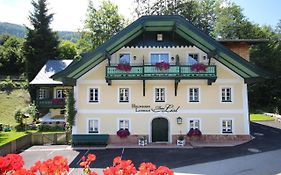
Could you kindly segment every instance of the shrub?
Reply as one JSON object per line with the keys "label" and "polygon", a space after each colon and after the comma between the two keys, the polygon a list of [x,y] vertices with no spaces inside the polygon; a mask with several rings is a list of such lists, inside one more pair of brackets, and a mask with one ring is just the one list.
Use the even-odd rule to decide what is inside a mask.
{"label": "shrub", "polygon": [[121,138],[124,138],[130,135],[130,133],[128,129],[121,129],[117,131],[117,135]]}
{"label": "shrub", "polygon": [[41,132],[51,132],[60,131],[64,131],[64,127],[62,126],[56,125],[54,126],[48,125],[42,124],[44,125],[39,125],[38,130]]}

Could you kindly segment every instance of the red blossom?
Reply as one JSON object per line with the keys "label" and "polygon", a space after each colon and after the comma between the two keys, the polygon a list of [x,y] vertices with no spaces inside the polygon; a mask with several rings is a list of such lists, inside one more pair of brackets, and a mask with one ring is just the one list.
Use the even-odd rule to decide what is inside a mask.
{"label": "red blossom", "polygon": [[168,70],[170,68],[170,64],[166,62],[162,61],[163,62],[157,62],[155,65],[156,68],[160,70]]}
{"label": "red blossom", "polygon": [[139,175],[143,175],[154,174],[156,169],[156,166],[153,164],[149,162],[150,163],[144,163],[146,162],[142,163],[141,164],[139,168]]}

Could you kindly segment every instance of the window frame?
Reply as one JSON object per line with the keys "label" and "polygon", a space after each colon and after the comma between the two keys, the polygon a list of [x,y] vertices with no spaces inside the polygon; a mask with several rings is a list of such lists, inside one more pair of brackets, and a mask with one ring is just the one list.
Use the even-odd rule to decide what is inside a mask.
{"label": "window frame", "polygon": [[[56,97],[55,95],[56,99],[64,99],[65,98],[64,93],[64,89],[56,89],[55,91]],[[62,97],[58,97],[58,92],[60,92],[61,90],[61,93]]]}
{"label": "window frame", "polygon": [[[129,129],[127,130],[131,132],[131,120],[127,118],[118,118],[117,121],[117,130],[124,129]],[[120,122],[122,121],[128,121],[128,128],[124,127],[122,129],[121,124]],[[123,125],[126,126],[126,125],[127,124]]]}
{"label": "window frame", "polygon": [[[197,104],[201,102],[201,88],[197,86],[191,86],[187,88],[187,102],[190,103]],[[198,100],[192,100],[191,99],[190,90],[193,89],[198,89],[198,93],[197,91],[198,95],[196,96],[198,96]],[[195,91],[191,92],[194,93],[194,92]],[[192,98],[194,99],[194,97]]]}
{"label": "window frame", "polygon": [[[201,62],[200,57],[200,53],[198,52],[190,52],[188,53],[187,54],[186,63],[187,65],[191,65],[193,64],[189,64],[189,56],[191,55],[195,56],[193,55],[197,55],[197,61],[196,59],[197,63],[200,63]],[[193,56],[192,58],[194,59]]]}
{"label": "window frame", "polygon": [[[129,87],[125,87],[121,86],[117,88],[117,92],[118,96],[117,102],[120,104],[126,104],[131,103],[131,88]],[[120,95],[120,89],[128,89],[128,101],[120,101],[121,96]]]}
{"label": "window frame", "polygon": [[[100,103],[100,88],[98,87],[88,87],[87,90],[87,103],[91,104],[95,104]],[[93,89],[97,90],[98,94],[97,92],[97,100],[94,99],[92,102],[90,98],[91,91],[90,93],[91,89]],[[93,92],[93,98],[95,98],[95,92]]]}
{"label": "window frame", "polygon": [[[160,62],[159,58],[160,59],[159,55],[163,54],[167,54],[168,56],[168,63],[170,63],[171,62],[170,57],[170,52],[150,52],[148,58],[149,56],[149,63],[150,65],[154,65],[158,62]],[[152,54],[158,54],[158,60],[155,64],[152,64]]]}
{"label": "window frame", "polygon": [[[192,128],[190,124],[191,121],[193,121],[197,120],[199,123],[199,127],[197,128],[201,131],[202,126],[202,122],[200,118],[191,118],[187,119],[187,121],[188,131]],[[194,126],[193,129],[195,129]]]}
{"label": "window frame", "polygon": [[[49,98],[49,94],[48,96],[49,92],[48,93],[49,89],[45,88],[39,88],[38,97],[38,99],[43,100],[44,99],[48,99]],[[44,94],[42,97],[42,92],[44,92]]]}
{"label": "window frame", "polygon": [[[167,101],[167,88],[165,87],[154,87],[153,89],[154,99],[154,103],[163,103]],[[163,92],[164,97],[164,100],[162,101],[157,101],[156,95],[157,95],[156,89],[164,89],[164,94]]]}
{"label": "window frame", "polygon": [[[221,86],[220,89],[220,102],[223,103],[233,103],[234,101],[234,91],[232,86]],[[230,89],[230,100],[223,100],[223,96],[224,98],[227,98],[227,96],[225,97],[224,97],[223,92],[223,89]],[[226,93],[228,92],[224,93],[224,94],[228,94]]]}
{"label": "window frame", "polygon": [[[230,118],[224,118],[220,120],[222,121],[220,123],[221,127],[221,133],[224,134],[234,134],[234,119]],[[228,121],[227,122],[231,121],[231,125],[230,128],[226,125],[224,128],[223,123],[224,121]],[[224,131],[222,130],[226,129],[226,131]],[[231,129],[232,130],[228,131],[227,130]]]}
{"label": "window frame", "polygon": [[[90,134],[100,134],[100,119],[96,118],[88,118],[87,123],[87,133]],[[97,121],[97,131],[95,132],[91,132],[90,129],[90,121]],[[95,128],[95,126],[92,127]]]}
{"label": "window frame", "polygon": [[[118,60],[118,64],[131,64],[131,53],[127,52],[122,52],[117,55],[118,56],[117,60],[118,58],[117,62]],[[121,54],[125,55],[129,55],[129,62],[128,63],[124,63],[120,62],[120,58]]]}

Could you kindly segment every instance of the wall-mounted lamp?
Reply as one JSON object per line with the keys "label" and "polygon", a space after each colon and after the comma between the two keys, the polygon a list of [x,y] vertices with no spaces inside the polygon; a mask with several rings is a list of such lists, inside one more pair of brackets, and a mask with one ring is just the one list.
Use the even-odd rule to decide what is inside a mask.
{"label": "wall-mounted lamp", "polygon": [[136,56],[133,56],[133,59],[136,60]]}
{"label": "wall-mounted lamp", "polygon": [[171,60],[174,61],[174,57],[171,57]]}
{"label": "wall-mounted lamp", "polygon": [[177,124],[182,124],[182,119],[183,118],[179,117],[177,119]]}

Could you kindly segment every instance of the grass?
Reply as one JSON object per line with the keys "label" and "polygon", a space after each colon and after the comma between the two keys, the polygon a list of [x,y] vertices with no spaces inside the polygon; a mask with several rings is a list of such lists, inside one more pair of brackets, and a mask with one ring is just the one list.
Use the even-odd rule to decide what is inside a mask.
{"label": "grass", "polygon": [[27,133],[25,132],[21,132],[12,131],[8,132],[1,132],[0,135],[0,146],[12,141],[25,135],[27,135]]}
{"label": "grass", "polygon": [[270,121],[274,120],[274,118],[263,114],[250,114],[250,121]]}
{"label": "grass", "polygon": [[30,97],[28,91],[19,89],[11,91],[11,93],[8,93],[4,91],[0,91],[0,116],[1,120],[0,123],[7,125],[16,126],[17,124],[14,118],[14,114],[17,108],[18,109],[23,108],[28,106]]}

